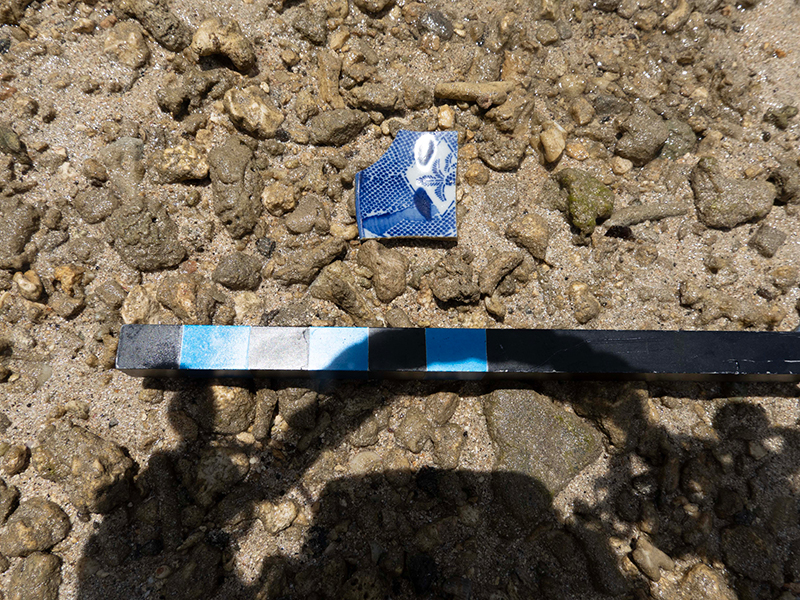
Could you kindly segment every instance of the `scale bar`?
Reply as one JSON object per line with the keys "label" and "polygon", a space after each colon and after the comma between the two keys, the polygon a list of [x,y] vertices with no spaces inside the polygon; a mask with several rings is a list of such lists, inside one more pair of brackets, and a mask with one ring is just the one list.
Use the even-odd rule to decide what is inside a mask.
{"label": "scale bar", "polygon": [[473,380],[489,378],[785,381],[800,381],[800,332],[761,332],[499,329],[414,329],[335,327],[270,327],[183,325],[124,325],[120,333],[116,368],[132,376],[190,376],[362,378],[397,378]]}

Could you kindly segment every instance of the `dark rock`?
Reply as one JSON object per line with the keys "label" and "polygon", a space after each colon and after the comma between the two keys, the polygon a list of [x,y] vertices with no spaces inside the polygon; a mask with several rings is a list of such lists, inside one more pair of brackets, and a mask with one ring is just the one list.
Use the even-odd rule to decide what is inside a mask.
{"label": "dark rock", "polygon": [[370,121],[369,115],[362,111],[347,109],[338,109],[332,111],[328,111],[311,118],[308,123],[309,137],[311,143],[317,145],[327,145],[340,146],[346,144],[356,138]]}
{"label": "dark rock", "polygon": [[623,595],[630,590],[630,585],[619,569],[616,558],[609,545],[610,534],[603,529],[600,523],[581,519],[577,519],[570,527],[570,531],[579,542],[587,559],[589,573],[593,587],[601,592],[615,597]]}
{"label": "dark rock", "polygon": [[173,117],[177,118],[188,112],[194,114],[195,110],[199,108],[207,95],[215,99],[223,98],[226,91],[233,86],[236,80],[232,70],[221,68],[202,70],[192,66],[181,78],[171,74],[166,77],[163,84],[156,92],[156,99],[160,108],[164,111],[171,113]]}
{"label": "dark rock", "polygon": [[430,591],[430,590],[439,578],[439,569],[434,559],[428,555],[424,554],[415,554],[408,557],[406,563],[406,574],[410,581],[414,590],[418,594],[424,594]]}
{"label": "dark rock", "polygon": [[65,538],[71,529],[70,519],[64,511],[56,504],[44,498],[32,498],[20,503],[19,507],[13,512],[0,533],[0,553],[7,556],[27,556],[32,553],[48,550]]}
{"label": "dark rock", "polygon": [[416,79],[408,79],[404,82],[403,91],[403,96],[406,107],[411,110],[423,110],[431,107],[434,100],[434,94],[433,90],[427,87],[422,83]]}
{"label": "dark rock", "polygon": [[776,197],[775,187],[766,182],[755,180],[741,180],[725,177],[716,159],[704,156],[697,164],[691,174],[690,180],[700,221],[709,227],[720,228],[731,228],[748,221],[762,218],[768,214]]}
{"label": "dark rock", "polygon": [[473,257],[468,250],[456,248],[447,252],[444,258],[438,262],[432,274],[430,283],[432,292],[436,298],[442,302],[452,302],[464,304],[474,303],[478,301],[480,295],[479,288],[473,280],[474,276],[471,264]]}
{"label": "dark rock", "polygon": [[237,252],[223,257],[220,261],[212,274],[212,280],[232,290],[256,290],[261,282],[260,270],[262,266],[261,261],[252,255]]}
{"label": "dark rock", "polygon": [[302,5],[295,14],[292,24],[295,30],[303,37],[314,44],[322,47],[326,43],[328,32],[326,22],[326,16],[324,12],[315,10],[311,10]]}
{"label": "dark rock", "polygon": [[789,160],[784,159],[779,161],[779,166],[771,171],[769,179],[775,186],[778,194],[777,201],[784,203],[796,203],[800,202],[800,166]]}
{"label": "dark rock", "polygon": [[0,525],[6,522],[8,517],[17,506],[17,504],[19,497],[19,491],[15,486],[8,487],[4,481],[0,478]]}
{"label": "dark rock", "polygon": [[207,448],[201,452],[199,461],[195,467],[190,487],[196,502],[201,506],[207,508],[212,506],[218,498],[230,492],[233,487],[246,477],[250,467],[249,458],[245,453],[236,448],[218,446]]}
{"label": "dark rock", "polygon": [[21,270],[24,265],[33,260],[34,250],[26,247],[33,234],[37,231],[39,226],[40,214],[38,210],[16,198],[0,200],[0,252],[0,269],[6,269]]}
{"label": "dark rock", "polygon": [[41,477],[63,485],[73,505],[80,510],[97,513],[106,513],[128,498],[134,463],[127,455],[123,448],[112,442],[105,440],[83,428],[63,421],[57,421],[46,426],[39,435],[39,445],[32,450],[31,463]]}
{"label": "dark rock", "polygon": [[285,265],[275,270],[274,275],[275,279],[287,285],[298,283],[310,284],[319,273],[321,269],[346,253],[347,245],[345,241],[340,239],[329,239],[314,247],[298,251],[287,257],[287,261]]}
{"label": "dark rock", "polygon": [[787,234],[780,230],[762,223],[748,243],[749,246],[755,249],[763,256],[767,258],[773,257],[781,246],[787,239]]}
{"label": "dark rock", "polygon": [[527,139],[506,136],[501,133],[493,126],[485,126],[483,130],[485,141],[478,144],[478,150],[479,156],[487,166],[497,171],[504,172],[517,170],[525,156],[525,152],[528,145]]}
{"label": "dark rock", "polygon": [[110,190],[103,188],[98,188],[93,186],[79,192],[73,200],[73,206],[86,223],[92,224],[104,221],[119,205],[119,200]]}
{"label": "dark rock", "polygon": [[210,173],[214,194],[214,210],[233,239],[239,239],[252,232],[262,212],[262,204],[260,199],[261,185],[261,178],[255,165],[253,151],[236,136],[230,136],[223,144],[215,147],[209,154]]}
{"label": "dark rock", "polygon": [[634,106],[632,115],[622,123],[624,133],[616,145],[616,154],[631,161],[634,165],[641,166],[655,158],[658,154],[669,135],[669,128],[662,118],[646,105],[638,101]]}
{"label": "dark rock", "polygon": [[435,34],[443,40],[449,40],[452,38],[454,31],[451,21],[440,10],[432,9],[424,12],[417,21],[417,27],[422,31],[428,31]]}
{"label": "dark rock", "polygon": [[156,41],[167,49],[176,52],[184,49],[191,43],[192,33],[188,26],[181,21],[176,15],[169,10],[167,0],[116,0],[113,5],[115,13],[121,18],[133,17],[139,21],[142,25],[153,37]]}
{"label": "dark rock", "polygon": [[[24,143],[8,124],[0,123],[0,152],[8,155],[12,157],[20,163],[24,165],[30,165],[31,161]],[[2,14],[2,8],[0,8],[0,14]]]}
{"label": "dark rock", "polygon": [[277,391],[278,413],[292,428],[309,430],[314,428],[317,417],[318,395],[315,391],[304,388],[286,388]]}
{"label": "dark rock", "polygon": [[192,547],[182,565],[167,577],[160,592],[162,596],[168,600],[197,600],[210,597],[220,584],[222,573],[222,552],[213,546],[202,541]]}
{"label": "dark rock", "polygon": [[406,276],[409,264],[407,258],[397,250],[387,248],[375,240],[370,240],[362,244],[357,256],[358,264],[370,269],[373,275],[371,280],[377,296],[381,302],[388,303],[404,293],[406,286]]}
{"label": "dark rock", "polygon": [[27,6],[31,4],[32,0],[8,0],[0,3],[0,24],[7,25],[16,25],[22,17]]}
{"label": "dark rock", "polygon": [[556,178],[560,186],[567,191],[567,210],[570,221],[584,235],[589,235],[593,232],[598,218],[608,218],[612,214],[614,203],[614,194],[609,188],[587,172],[572,168],[568,168],[557,173]]}
{"label": "dark rock", "polygon": [[62,559],[52,554],[36,552],[19,561],[12,571],[9,580],[9,591],[8,600],[57,600],[59,595],[59,588],[61,584],[61,571]]}
{"label": "dark rock", "polygon": [[763,118],[764,122],[770,123],[783,130],[787,129],[789,125],[789,121],[798,114],[798,108],[790,105],[786,105],[776,109],[770,109],[764,114]]}
{"label": "dark rock", "polygon": [[141,197],[125,203],[114,211],[104,224],[115,249],[125,263],[134,268],[144,271],[153,271],[175,266],[183,260],[186,253],[178,239],[178,229],[163,206],[154,199],[146,202]]}
{"label": "dark rock", "polygon": [[497,448],[495,470],[523,475],[516,485],[495,485],[496,493],[513,515],[526,525],[535,525],[546,517],[552,497],[560,491],[584,468],[596,460],[602,452],[601,436],[595,429],[578,417],[556,405],[548,398],[532,390],[498,390],[484,397],[484,408],[489,434]]}
{"label": "dark rock", "polygon": [[779,565],[775,559],[776,540],[765,530],[759,527],[738,526],[723,530],[721,537],[721,548],[724,555],[726,565],[735,572],[743,576],[756,581],[778,582],[782,580]]}

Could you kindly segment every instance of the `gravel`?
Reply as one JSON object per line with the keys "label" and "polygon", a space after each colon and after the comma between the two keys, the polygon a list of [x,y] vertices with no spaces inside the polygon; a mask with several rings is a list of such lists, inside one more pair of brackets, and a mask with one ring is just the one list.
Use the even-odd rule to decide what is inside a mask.
{"label": "gravel", "polygon": [[[603,598],[786,598],[800,591],[796,494],[798,408],[794,384],[711,383],[352,381],[191,381],[130,378],[112,370],[121,323],[521,328],[792,330],[798,327],[798,127],[796,85],[800,72],[800,33],[792,0],[764,0],[736,5],[703,1],[491,4],[390,2],[222,3],[152,0],[78,2],[12,0],[0,3],[0,391],[3,399],[0,444],[0,537],[9,555],[0,558],[0,588],[6,599],[305,597]],[[354,175],[380,158],[401,129],[453,131],[459,138],[458,242],[357,240]]]}

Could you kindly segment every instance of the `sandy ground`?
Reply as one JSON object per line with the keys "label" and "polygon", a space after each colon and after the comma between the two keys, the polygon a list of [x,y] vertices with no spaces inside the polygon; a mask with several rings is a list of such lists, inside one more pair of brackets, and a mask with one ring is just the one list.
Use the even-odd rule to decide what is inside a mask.
{"label": "sandy ground", "polygon": [[[703,262],[710,249],[728,255],[738,278],[726,289],[736,297],[750,301],[774,264],[799,264],[798,212],[776,205],[765,221],[789,234],[777,257],[766,260],[746,248],[756,225],[744,225],[723,233],[707,229],[684,238],[682,228],[696,222],[694,214],[633,226],[637,241],[616,248],[603,263],[598,257],[605,241],[600,229],[591,245],[576,246],[562,213],[537,204],[536,195],[548,173],[531,154],[513,173],[493,173],[487,186],[459,185],[460,203],[467,209],[459,222],[459,244],[474,251],[476,272],[486,264],[489,249],[504,251],[516,249],[502,234],[517,208],[524,207],[546,218],[554,232],[540,277],[506,300],[510,315],[499,325],[480,307],[463,312],[440,310],[428,289],[408,289],[392,306],[403,308],[417,326],[577,327],[565,294],[570,281],[588,282],[604,308],[586,327],[601,329],[733,329],[741,326],[725,318],[699,325],[694,313],[677,302],[680,282],[695,277],[711,280]],[[79,14],[98,22],[110,12],[108,4],[76,5],[71,12],[48,0],[33,7],[36,34],[27,53],[16,49],[0,57],[3,79],[19,91],[0,103],[0,119],[11,121],[30,149],[39,144],[66,151],[67,161],[50,173],[43,168],[30,175],[39,185],[26,194],[26,201],[66,207],[81,181],[80,166],[103,146],[101,123],[131,119],[150,136],[148,151],[161,131],[176,137],[179,124],[159,109],[154,96],[175,56],[149,40],[151,59],[138,78],[103,54],[104,29],[90,34],[68,33]],[[89,365],[100,344],[92,338],[98,326],[91,309],[68,322],[53,316],[32,327],[20,322],[20,334],[37,342],[28,355],[11,359],[12,378],[0,385],[0,405],[13,424],[2,439],[10,444],[37,445],[36,434],[57,408],[73,400],[89,403],[91,416],[81,425],[125,447],[143,470],[152,454],[181,449],[181,438],[169,423],[169,401],[150,406],[137,400],[143,381]],[[713,43],[753,71],[760,111],[798,102],[797,83],[800,79],[800,5],[790,0],[765,0],[749,10],[731,9],[744,28],[737,34],[712,29]],[[648,423],[693,446],[716,441],[712,424],[714,413],[734,396],[763,407],[774,429],[796,431],[799,414],[794,386],[743,386],[739,388],[696,384],[650,392]],[[258,40],[260,78],[281,67],[279,50],[291,43],[303,53],[307,48],[264,2],[172,2],[173,11],[194,27],[213,15],[237,19],[247,37]],[[30,468],[5,480],[20,489],[23,498],[43,494],[64,507],[73,522],[69,536],[54,549],[64,560],[60,599],[78,599],[77,567],[87,539],[104,521],[99,514],[81,521],[61,486],[45,481]],[[238,247],[212,215],[210,185],[197,186],[203,201],[194,209],[178,202],[181,186],[150,186],[148,192],[169,206],[184,241],[192,236],[192,228],[212,221],[215,234],[208,248],[189,257],[200,273],[211,274],[220,256]],[[72,211],[64,211],[71,239],[97,239],[89,289],[113,277],[125,287],[160,281],[161,273],[140,274],[124,264],[106,242],[102,225],[87,225]],[[453,420],[470,432],[459,463],[461,469],[489,472],[495,460],[479,401],[486,388],[470,384],[458,388],[463,400]],[[720,143],[734,165],[769,168],[775,157],[762,152],[782,145],[797,154],[799,127],[796,119],[786,132],[776,132],[771,147],[757,142],[764,127],[754,116],[742,123],[742,133]],[[569,521],[576,501],[599,506],[615,483],[611,463],[620,458],[607,450],[599,460],[579,475],[554,501],[557,517]],[[253,526],[239,541],[234,570],[244,582],[256,579],[262,557],[270,552],[297,553],[303,536],[294,529],[276,538]],[[589,169],[616,188],[618,208],[666,197],[667,191],[634,171],[627,177],[614,177],[604,159],[580,161],[564,156],[559,165]],[[411,43],[404,73],[388,70],[383,82],[400,87],[403,76],[416,76],[426,85],[456,77],[456,67],[448,61],[447,46],[431,58]],[[308,519],[321,483],[341,475],[355,451],[344,442],[320,455],[323,475],[313,488],[288,490]],[[263,312],[278,308],[307,292],[266,280],[256,292]],[[437,262],[447,248],[434,242],[394,244],[410,259],[412,271]],[[391,141],[372,125],[359,138],[354,151],[363,165],[377,159]],[[23,94],[54,105],[58,116],[51,122],[21,117],[14,102]],[[789,471],[785,483],[794,495],[800,482],[779,436],[763,442],[774,455],[775,469]],[[212,123],[205,147],[211,148],[235,130],[217,103],[206,107]],[[787,314],[777,329],[794,331],[799,323],[795,304],[800,294],[797,286],[773,303]],[[34,266],[44,279],[71,256],[66,245],[38,257]],[[392,422],[395,426],[415,399],[414,390],[423,395],[435,389],[400,386],[404,394],[394,399]],[[58,80],[66,75],[77,81],[84,74],[102,81],[99,93],[85,94],[77,83],[58,90]],[[342,313],[327,302],[310,300],[319,323],[339,324]],[[253,453],[253,473],[265,473],[282,467],[267,451]],[[642,267],[632,255],[643,242],[657,247],[658,260]],[[347,224],[345,202],[333,204],[332,222]],[[394,445],[392,433],[383,430],[376,448],[379,453]],[[36,44],[59,43],[61,54],[37,54]],[[439,7],[464,18],[469,10],[452,1]],[[284,161],[309,151],[306,147],[290,143]],[[125,93],[108,93],[108,84],[117,79],[125,87],[134,79]],[[433,463],[428,450],[416,456],[414,468]],[[582,52],[579,35],[564,43],[570,52]],[[689,555],[680,560],[674,578],[698,558]],[[594,384],[581,384],[569,394],[593,394]],[[633,532],[618,530],[623,551]],[[692,153],[678,160],[689,168],[698,160]],[[256,324],[256,313],[248,313],[236,323]],[[8,572],[0,576],[0,587],[9,595]],[[245,251],[255,253],[254,239],[246,239]],[[633,472],[647,469],[630,456]],[[691,202],[691,190],[683,188],[681,199]],[[498,206],[498,201],[517,203],[517,207]]]}

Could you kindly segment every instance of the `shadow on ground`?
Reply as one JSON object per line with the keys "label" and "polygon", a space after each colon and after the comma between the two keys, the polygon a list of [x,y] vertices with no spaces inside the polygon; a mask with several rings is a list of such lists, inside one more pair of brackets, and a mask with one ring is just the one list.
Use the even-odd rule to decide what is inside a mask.
{"label": "shadow on ground", "polygon": [[[292,443],[258,449],[229,437],[201,434],[172,451],[154,454],[140,472],[130,503],[106,516],[88,544],[80,568],[79,600],[130,598],[196,599],[217,597],[267,600],[274,598],[549,598],[646,597],[651,583],[631,561],[628,540],[646,539],[671,558],[707,564],[714,584],[690,581],[683,593],[729,598],[719,586],[735,588],[741,598],[776,598],[800,580],[796,497],[800,435],[796,428],[771,428],[765,411],[752,397],[797,397],[796,384],[563,382],[518,383],[344,382],[319,383],[320,400],[307,419],[313,424],[323,412],[332,418],[326,429]],[[593,505],[578,501],[568,522],[559,521],[543,483],[513,472],[400,468],[334,479],[316,496],[305,487],[330,450],[339,447],[379,406],[390,406],[400,396],[426,396],[443,390],[474,397],[509,388],[536,390],[591,420],[605,433],[611,468],[592,483],[601,500]],[[280,535],[301,541],[302,551],[295,554],[265,551],[253,578],[245,580],[233,566],[241,543],[256,526],[264,501],[278,505],[291,489],[311,497],[311,522],[300,520]],[[652,423],[650,410],[716,399],[712,422],[691,435],[678,435]],[[180,428],[208,382],[146,381],[171,393],[169,415]],[[259,456],[266,468],[232,485],[243,456]],[[641,553],[655,565],[655,578],[662,555],[641,543]],[[214,469],[215,476],[200,482],[202,470]],[[214,477],[229,477],[227,485],[215,487]],[[309,382],[279,382],[284,386],[308,386]],[[238,383],[255,389],[269,382]]]}

